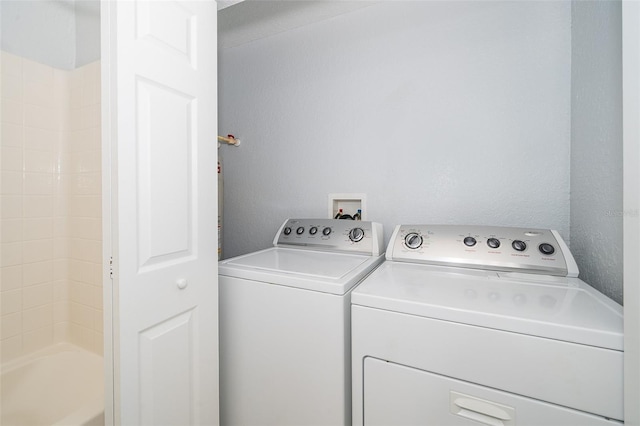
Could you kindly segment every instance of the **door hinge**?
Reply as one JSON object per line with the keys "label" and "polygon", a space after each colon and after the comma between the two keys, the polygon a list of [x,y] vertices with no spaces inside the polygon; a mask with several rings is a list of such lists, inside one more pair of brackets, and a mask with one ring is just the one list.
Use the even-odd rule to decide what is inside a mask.
{"label": "door hinge", "polygon": [[109,262],[109,268],[110,278],[113,279],[113,258],[111,255]]}

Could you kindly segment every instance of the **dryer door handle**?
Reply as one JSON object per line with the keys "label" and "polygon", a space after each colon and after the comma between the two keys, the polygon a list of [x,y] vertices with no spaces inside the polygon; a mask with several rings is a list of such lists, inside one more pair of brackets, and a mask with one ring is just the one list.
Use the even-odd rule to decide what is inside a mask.
{"label": "dryer door handle", "polygon": [[456,415],[480,422],[492,426],[506,426],[515,424],[515,408],[456,392],[450,391],[450,412]]}

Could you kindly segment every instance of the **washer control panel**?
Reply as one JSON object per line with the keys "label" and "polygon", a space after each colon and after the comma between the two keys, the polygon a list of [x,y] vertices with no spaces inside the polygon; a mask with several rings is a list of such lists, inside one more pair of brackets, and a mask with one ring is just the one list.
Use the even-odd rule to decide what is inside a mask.
{"label": "washer control panel", "polygon": [[387,249],[386,256],[387,260],[473,268],[501,271],[511,271],[561,276],[578,277],[578,269],[574,259],[560,235],[555,230],[504,227],[443,225],[399,225],[395,229]]}
{"label": "washer control panel", "polygon": [[375,222],[334,219],[287,219],[280,228],[274,239],[274,246],[290,246],[307,247],[341,251],[351,251],[365,253],[373,255],[381,255],[384,251],[383,232],[381,224]]}

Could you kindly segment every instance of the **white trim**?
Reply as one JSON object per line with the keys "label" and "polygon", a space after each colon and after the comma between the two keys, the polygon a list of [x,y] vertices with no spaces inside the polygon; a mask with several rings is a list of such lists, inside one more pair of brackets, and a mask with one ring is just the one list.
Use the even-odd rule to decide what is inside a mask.
{"label": "white trim", "polygon": [[638,214],[640,203],[640,75],[640,3],[634,0],[626,0],[622,2],[623,80],[623,139],[624,237],[624,323],[625,334],[624,395],[625,425],[640,425],[640,350],[640,226]]}
{"label": "white trim", "polygon": [[111,426],[120,423],[115,408],[119,403],[116,393],[116,381],[114,347],[114,321],[115,316],[114,295],[113,260],[116,256],[113,252],[114,245],[112,239],[116,235],[112,225],[112,192],[118,189],[112,171],[113,164],[112,159],[112,139],[115,135],[112,126],[112,79],[112,70],[115,66],[117,54],[110,30],[112,17],[115,16],[116,2],[107,0],[101,2],[100,18],[101,22],[101,114],[102,160],[102,228],[103,292],[104,379],[105,385],[104,412],[105,426]]}

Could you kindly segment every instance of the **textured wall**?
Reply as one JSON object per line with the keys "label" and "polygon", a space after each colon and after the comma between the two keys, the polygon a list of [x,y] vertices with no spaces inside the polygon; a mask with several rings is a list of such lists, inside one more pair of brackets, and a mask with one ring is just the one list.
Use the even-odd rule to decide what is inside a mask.
{"label": "textured wall", "polygon": [[571,247],[581,272],[580,277],[618,302],[622,302],[623,257],[622,252],[623,221],[622,186],[622,76],[621,1],[599,1],[595,2],[572,2],[572,109],[571,132]]}
{"label": "textured wall", "polygon": [[225,174],[224,237],[223,258],[268,247],[278,226],[287,217],[326,217],[328,193],[367,193],[368,217],[384,224],[387,241],[394,225],[402,223],[456,223],[557,228],[566,239],[569,233],[571,38],[571,4],[567,2],[386,2],[219,52],[219,127],[221,134],[232,133],[244,140],[239,148],[225,146],[220,149]]}

